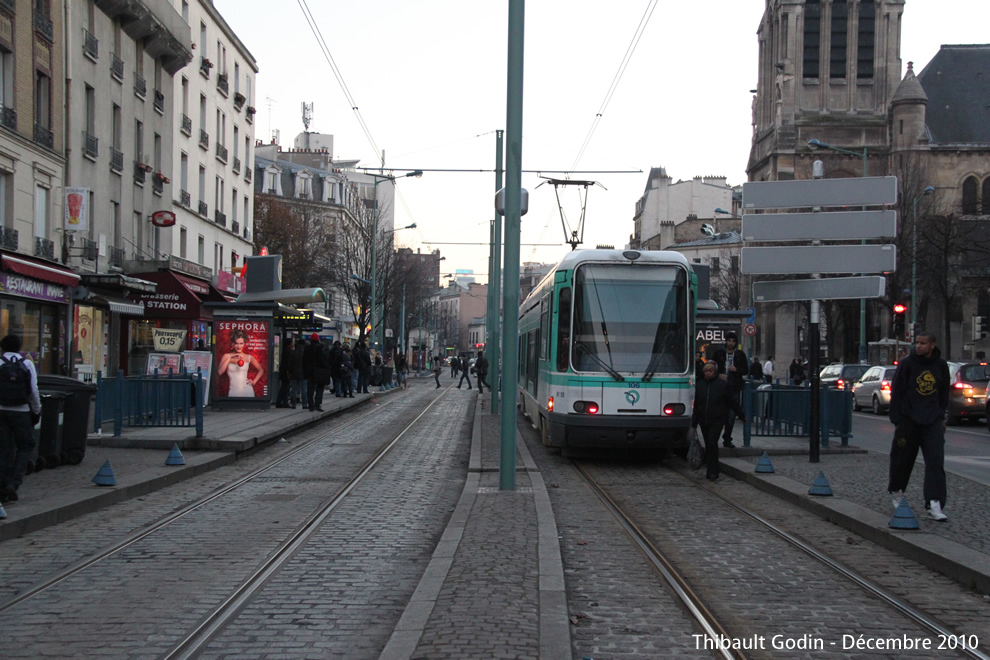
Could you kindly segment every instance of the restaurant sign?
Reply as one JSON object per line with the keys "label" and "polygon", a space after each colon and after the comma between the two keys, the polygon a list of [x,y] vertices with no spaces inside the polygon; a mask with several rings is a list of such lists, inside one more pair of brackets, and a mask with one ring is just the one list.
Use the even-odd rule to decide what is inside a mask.
{"label": "restaurant sign", "polygon": [[69,303],[69,297],[68,288],[62,285],[38,280],[9,273],[0,273],[0,294],[17,295],[45,301],[60,303]]}

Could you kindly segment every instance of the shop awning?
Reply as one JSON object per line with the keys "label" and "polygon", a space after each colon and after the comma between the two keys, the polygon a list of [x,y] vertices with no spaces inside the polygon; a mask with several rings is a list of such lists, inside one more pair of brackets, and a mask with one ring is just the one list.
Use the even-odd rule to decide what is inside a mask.
{"label": "shop awning", "polygon": [[80,276],[68,269],[56,265],[33,260],[25,257],[15,257],[4,253],[0,264],[4,270],[11,271],[29,277],[66,286],[76,286],[80,280]]}
{"label": "shop awning", "polygon": [[111,311],[123,314],[143,316],[145,309],[143,303],[134,303],[125,299],[97,294],[93,294],[89,299],[94,302],[107,304]]}
{"label": "shop awning", "polygon": [[287,289],[276,291],[255,292],[241,293],[235,301],[239,303],[262,302],[277,302],[290,305],[299,304],[307,304],[325,301],[326,295],[323,288],[311,288]]}
{"label": "shop awning", "polygon": [[144,304],[144,316],[151,318],[183,318],[187,319],[210,318],[213,313],[203,308],[202,303],[206,301],[224,301],[223,296],[206,282],[170,271],[159,271],[155,272],[136,274],[143,280],[154,282],[157,286],[155,292],[131,292],[128,296],[134,304]]}

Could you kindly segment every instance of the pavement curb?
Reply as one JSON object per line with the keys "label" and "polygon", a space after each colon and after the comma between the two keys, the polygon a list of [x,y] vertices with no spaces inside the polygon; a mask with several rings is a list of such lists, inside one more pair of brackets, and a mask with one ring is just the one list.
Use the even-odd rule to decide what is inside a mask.
{"label": "pavement curb", "polygon": [[982,593],[990,593],[990,576],[986,572],[987,558],[984,554],[938,535],[919,530],[895,531],[888,526],[891,517],[837,496],[815,497],[808,495],[808,485],[774,473],[755,473],[753,464],[743,459],[721,459],[721,468],[727,475],[812,513],[825,520],[857,534],[887,549],[949,577],[966,587]]}

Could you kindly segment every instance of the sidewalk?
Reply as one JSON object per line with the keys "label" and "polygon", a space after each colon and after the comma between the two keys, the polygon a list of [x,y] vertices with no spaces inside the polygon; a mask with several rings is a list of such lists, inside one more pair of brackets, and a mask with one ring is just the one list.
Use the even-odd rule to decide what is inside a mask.
{"label": "sidewalk", "polygon": [[[354,399],[330,396],[324,398],[322,414],[303,409],[271,409],[263,411],[204,411],[204,438],[195,438],[195,427],[124,427],[121,437],[93,434],[88,437],[86,454],[81,464],[48,469],[27,475],[19,491],[19,501],[4,506],[8,518],[0,520],[0,541],[32,532],[171,485],[235,461],[238,454],[272,443],[284,436],[316,424],[322,420],[391,393],[375,392],[369,394],[356,394]],[[118,484],[114,487],[99,487],[91,481],[105,462],[109,460]],[[166,467],[165,462],[174,444],[180,446],[186,465]]]}

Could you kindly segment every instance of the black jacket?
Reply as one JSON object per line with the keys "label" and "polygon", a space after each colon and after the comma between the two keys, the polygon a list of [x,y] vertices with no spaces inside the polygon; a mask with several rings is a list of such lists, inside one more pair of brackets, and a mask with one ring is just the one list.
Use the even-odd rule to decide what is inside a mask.
{"label": "black jacket", "polygon": [[696,386],[695,398],[692,419],[692,426],[696,427],[700,425],[705,426],[712,424],[724,424],[727,418],[729,409],[734,410],[740,419],[746,419],[743,411],[728,382],[717,377],[711,380],[702,378]]}
{"label": "black jacket", "polygon": [[927,425],[943,419],[948,406],[950,384],[948,367],[946,361],[940,357],[940,351],[936,346],[929,358],[920,358],[913,350],[910,355],[900,361],[891,384],[891,399],[888,413],[890,421],[896,425],[906,420],[922,425]]}
{"label": "black jacket", "polygon": [[321,342],[310,342],[307,346],[304,352],[304,370],[307,378],[314,379],[313,367],[322,367],[328,369],[330,368],[329,356],[325,346]]}
{"label": "black jacket", "polygon": [[733,364],[736,368],[736,372],[728,372],[726,366],[727,352],[724,348],[716,351],[713,358],[718,366],[719,370],[719,374],[726,374],[730,389],[734,392],[741,391],[743,386],[743,380],[749,371],[749,364],[746,354],[737,346],[733,356]]}
{"label": "black jacket", "polygon": [[478,358],[475,365],[475,369],[477,373],[483,376],[487,374],[489,365],[488,361],[486,357],[482,355],[482,356]]}

